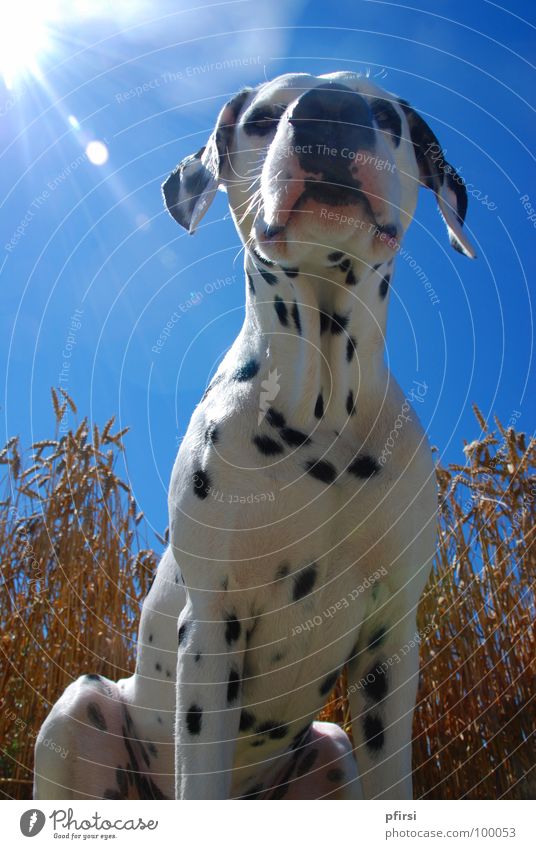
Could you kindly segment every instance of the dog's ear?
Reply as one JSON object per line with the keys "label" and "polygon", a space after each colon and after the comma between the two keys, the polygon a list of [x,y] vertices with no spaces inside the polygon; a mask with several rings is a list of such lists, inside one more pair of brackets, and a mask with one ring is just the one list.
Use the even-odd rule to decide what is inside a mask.
{"label": "dog's ear", "polygon": [[406,101],[400,100],[400,104],[406,116],[419,170],[420,183],[435,192],[439,209],[447,227],[450,243],[456,250],[470,258],[476,258],[476,252],[463,230],[468,201],[466,188],[463,180],[453,167],[445,160],[442,148],[436,136],[426,122]]}
{"label": "dog's ear", "polygon": [[183,159],[161,186],[166,206],[171,215],[179,224],[192,233],[210,205],[224,177],[232,134],[240,110],[251,89],[243,89],[225,105],[220,113],[214,129],[206,145],[196,153]]}

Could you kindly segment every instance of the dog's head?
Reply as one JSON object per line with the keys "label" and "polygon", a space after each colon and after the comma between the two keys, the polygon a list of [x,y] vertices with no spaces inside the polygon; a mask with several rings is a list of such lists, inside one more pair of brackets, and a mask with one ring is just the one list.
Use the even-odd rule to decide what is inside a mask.
{"label": "dog's head", "polygon": [[368,79],[349,72],[341,72],[317,77],[306,74],[286,74],[253,89],[243,90],[224,106],[206,146],[182,161],[163,184],[163,192],[168,211],[182,226],[192,232],[208,208],[218,188],[226,189],[234,219],[243,241],[267,259],[293,264],[314,259],[321,244],[323,258],[327,249],[347,251],[371,264],[384,261],[395,253],[415,211],[419,186],[433,190],[453,247],[471,258],[476,255],[462,228],[468,203],[464,182],[445,160],[440,144],[430,127],[408,103],[378,88]]}

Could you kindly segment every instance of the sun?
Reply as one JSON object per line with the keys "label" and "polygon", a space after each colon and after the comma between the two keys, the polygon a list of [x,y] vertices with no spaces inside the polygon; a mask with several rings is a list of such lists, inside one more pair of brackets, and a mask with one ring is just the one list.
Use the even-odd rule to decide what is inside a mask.
{"label": "sun", "polygon": [[30,75],[35,78],[42,78],[38,60],[50,50],[52,45],[49,27],[50,23],[58,16],[58,0],[10,0],[4,6],[0,23],[0,74],[7,89],[12,89],[20,78]]}

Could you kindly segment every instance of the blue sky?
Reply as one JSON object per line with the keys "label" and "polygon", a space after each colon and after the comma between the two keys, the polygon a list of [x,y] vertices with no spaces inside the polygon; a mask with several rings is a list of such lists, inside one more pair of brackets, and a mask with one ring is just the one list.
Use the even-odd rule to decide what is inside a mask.
{"label": "blue sky", "polygon": [[[228,214],[225,195],[220,193],[194,238],[184,234],[163,210],[159,185],[178,161],[203,145],[225,100],[240,88],[289,71],[321,73],[344,69],[371,73],[380,85],[410,101],[433,127],[452,163],[472,186],[466,225],[480,257],[474,263],[450,250],[431,193],[424,191],[404,248],[426,274],[440,301],[433,304],[408,259],[399,257],[390,308],[387,357],[400,385],[409,392],[415,379],[429,387],[418,414],[445,462],[463,462],[462,443],[480,435],[470,404],[475,401],[490,420],[495,415],[530,433],[534,428],[533,321],[530,282],[533,278],[536,193],[530,139],[534,126],[534,14],[527,3],[509,0],[507,10],[486,0],[410,0],[406,3],[357,0],[330,3],[287,0],[271,4],[254,0],[202,3],[197,0],[116,3],[41,0],[40,9],[49,9],[48,34],[38,57],[39,75],[21,67],[21,49],[14,51],[14,67],[4,69],[9,87],[0,79],[0,201],[2,205],[0,261],[4,307],[1,314],[0,351],[3,381],[2,438],[20,433],[24,445],[51,434],[50,387],[61,385],[73,396],[80,413],[101,424],[112,414],[131,429],[126,439],[130,480],[137,499],[154,529],[161,533],[167,523],[166,491],[174,456],[196,402],[243,321],[244,288],[239,243]],[[182,315],[157,354],[152,350],[174,311]],[[92,162],[85,151],[90,142],[101,142],[88,150],[93,159],[104,150],[109,155],[104,165]],[[16,20],[10,45],[16,46]]]}

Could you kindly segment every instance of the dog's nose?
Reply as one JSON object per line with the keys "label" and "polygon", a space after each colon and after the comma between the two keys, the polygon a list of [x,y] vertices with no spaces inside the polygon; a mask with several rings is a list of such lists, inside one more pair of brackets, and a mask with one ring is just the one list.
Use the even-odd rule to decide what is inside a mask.
{"label": "dog's nose", "polygon": [[303,94],[296,103],[288,120],[294,129],[293,143],[307,169],[325,172],[336,171],[341,164],[348,169],[349,159],[345,152],[372,149],[375,144],[375,135],[372,123],[372,115],[368,104],[361,95],[338,83],[322,85]]}

